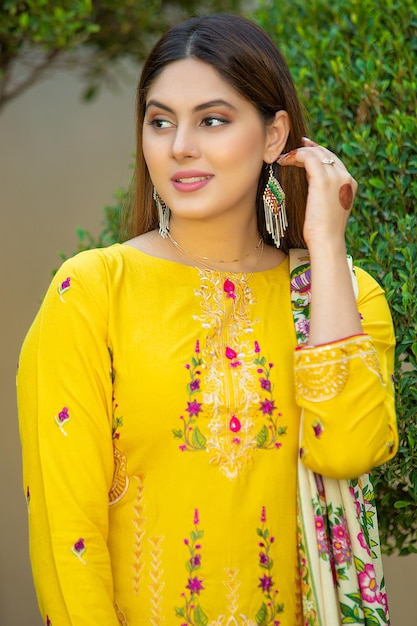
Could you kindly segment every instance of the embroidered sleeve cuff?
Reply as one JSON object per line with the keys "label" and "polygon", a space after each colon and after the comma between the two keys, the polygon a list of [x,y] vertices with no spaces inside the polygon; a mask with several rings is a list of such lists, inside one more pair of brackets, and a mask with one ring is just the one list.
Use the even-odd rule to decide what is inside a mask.
{"label": "embroidered sleeve cuff", "polygon": [[295,383],[297,399],[303,399],[315,402],[320,402],[334,398],[343,390],[349,377],[351,362],[355,359],[361,359],[367,368],[377,375],[382,384],[382,377],[377,354],[369,335],[358,335],[342,340],[317,346],[307,346],[295,352]]}

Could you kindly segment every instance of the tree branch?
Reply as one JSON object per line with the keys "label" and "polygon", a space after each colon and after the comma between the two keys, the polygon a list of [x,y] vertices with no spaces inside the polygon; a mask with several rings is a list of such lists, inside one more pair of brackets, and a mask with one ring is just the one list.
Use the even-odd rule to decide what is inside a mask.
{"label": "tree branch", "polygon": [[49,69],[56,58],[61,54],[61,50],[55,49],[47,53],[42,62],[35,66],[27,77],[7,92],[7,85],[10,81],[11,73],[8,67],[0,81],[0,110],[10,101],[18,96],[38,81],[45,72]]}

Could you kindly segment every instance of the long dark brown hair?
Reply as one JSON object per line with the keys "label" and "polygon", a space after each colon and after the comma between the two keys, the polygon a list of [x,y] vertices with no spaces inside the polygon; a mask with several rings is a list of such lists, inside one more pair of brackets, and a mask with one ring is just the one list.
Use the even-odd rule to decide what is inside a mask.
{"label": "long dark brown hair", "polygon": [[[272,121],[277,111],[286,110],[290,120],[290,132],[284,151],[289,151],[300,146],[307,132],[301,108],[289,70],[283,57],[267,34],[254,23],[240,16],[225,14],[207,16],[191,18],[175,26],[160,38],[147,58],[142,71],[137,94],[137,138],[136,167],[133,200],[125,216],[125,230],[130,237],[155,229],[158,225],[157,213],[152,197],[153,188],[142,150],[142,130],[148,92],[152,83],[167,65],[175,61],[192,58],[208,63],[242,96],[252,103],[267,124]],[[307,192],[305,170],[294,167],[284,168],[274,165],[275,173],[286,193],[286,203],[289,225],[282,247],[285,251],[292,247],[305,247],[302,236]],[[267,243],[273,242],[266,231],[262,195],[268,176],[268,169],[265,165],[260,176],[257,195],[258,228]]]}

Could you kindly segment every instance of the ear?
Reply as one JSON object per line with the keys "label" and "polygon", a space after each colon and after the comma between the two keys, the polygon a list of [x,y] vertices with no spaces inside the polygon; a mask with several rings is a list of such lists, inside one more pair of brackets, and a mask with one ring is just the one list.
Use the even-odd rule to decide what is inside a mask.
{"label": "ear", "polygon": [[275,116],[272,122],[266,126],[266,135],[264,157],[263,156],[265,162],[270,163],[274,162],[282,152],[286,144],[290,129],[290,120],[287,112],[283,110],[276,112]]}

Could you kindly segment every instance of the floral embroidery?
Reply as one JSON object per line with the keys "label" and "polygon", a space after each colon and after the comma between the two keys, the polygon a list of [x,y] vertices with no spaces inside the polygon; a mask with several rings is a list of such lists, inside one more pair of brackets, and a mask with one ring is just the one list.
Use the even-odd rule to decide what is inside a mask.
{"label": "floral embroidery", "polygon": [[359,544],[375,560],[378,556],[374,549],[378,547],[378,542],[372,536],[376,528],[375,523],[376,519],[375,498],[373,486],[369,479],[364,485],[364,477],[359,477],[361,478],[349,480],[349,490],[352,496],[356,511],[361,527],[361,531],[357,537]]}
{"label": "floral embroidery", "polygon": [[183,442],[179,447],[181,451],[191,451],[204,450],[206,447],[206,439],[196,424],[199,416],[202,410],[202,403],[198,401],[195,396],[201,392],[200,387],[200,380],[202,361],[200,354],[200,346],[198,339],[195,344],[194,355],[190,363],[186,363],[185,367],[188,371],[190,376],[190,381],[187,385],[188,401],[185,411],[188,415],[181,415],[179,420],[182,420],[182,429],[173,429],[174,436]]}
{"label": "floral embroidery", "polygon": [[86,561],[82,558],[86,551],[85,543],[83,538],[80,538],[72,547],[71,549],[74,555],[84,564],[86,564]]}
{"label": "floral embroidery", "polygon": [[337,523],[333,525],[331,530],[332,540],[332,545],[334,557],[336,564],[336,573],[339,580],[345,577],[345,569],[337,566],[345,565],[348,569],[352,563],[352,550],[346,520],[342,513],[342,507],[337,507],[334,516]]}
{"label": "floral embroidery", "polygon": [[310,321],[309,323],[311,296],[311,271],[309,263],[304,263],[295,268],[291,273],[290,282],[291,297],[296,335],[298,344],[304,344],[308,341]]}
{"label": "floral embroidery", "polygon": [[[365,562],[357,557],[355,557],[355,564],[358,575],[360,594],[349,594],[348,598],[352,602],[349,605],[341,602],[340,604],[343,617],[343,623],[358,623],[359,616],[362,609],[362,601],[368,604],[364,609],[367,624],[389,624],[387,597],[385,593],[381,592],[378,584],[375,570],[373,564]],[[369,604],[380,605],[371,608]]]}
{"label": "floral embroidery", "polygon": [[230,298],[235,299],[236,297],[235,289],[236,289],[235,285],[230,279],[226,279],[223,285],[223,289],[229,299]]}
{"label": "floral embroidery", "polygon": [[[119,430],[123,425],[123,417],[116,415],[119,406],[113,394],[112,401],[112,429],[113,451],[114,466],[112,486],[109,491],[109,505],[113,505],[121,500],[128,490],[129,484],[129,477],[127,471],[127,460],[126,456],[116,445],[121,435]],[[110,378],[113,385],[115,380],[115,372],[113,366],[113,352],[109,347],[110,365]]]}
{"label": "floral embroidery", "polygon": [[52,626],[52,623],[48,615],[46,615],[45,626]]}
{"label": "floral embroidery", "polygon": [[116,409],[118,408],[118,404],[116,403],[113,408],[112,423],[112,439],[117,441],[120,437],[120,432],[119,434],[118,430],[122,425],[123,427],[123,417],[117,417],[116,414]]}
{"label": "floral embroidery", "polygon": [[30,512],[30,488],[31,487],[27,486],[26,491],[26,498],[25,496],[28,512],[29,514]]}
{"label": "floral embroidery", "polygon": [[374,567],[372,564],[365,564],[363,571],[358,570],[360,572],[358,576],[362,597],[368,601],[372,603],[378,601],[378,584],[376,579],[376,575]]}
{"label": "floral embroidery", "polygon": [[[297,540],[298,548],[299,574],[302,604],[303,626],[317,626],[318,623],[317,618],[316,604],[317,602],[314,593],[314,587],[311,580],[311,576],[308,564],[308,560],[306,548],[303,538],[302,525],[300,514],[300,508],[298,502],[297,523]],[[323,546],[323,550],[328,551],[327,546],[327,539],[326,542],[326,546]]]}
{"label": "floral embroidery", "polygon": [[346,519],[341,505],[335,508],[331,503],[326,504],[325,492],[322,480],[319,475],[315,475],[318,495],[318,499],[313,501],[315,517],[317,544],[319,555],[323,560],[329,562],[333,576],[334,585],[337,586],[337,581],[344,580],[349,580],[345,571],[351,567],[353,559],[352,549]]}
{"label": "floral embroidery", "polygon": [[203,536],[204,532],[199,529],[199,516],[198,509],[194,510],[194,528],[190,533],[189,538],[184,538],[184,543],[188,548],[189,554],[189,558],[186,564],[188,574],[188,578],[186,588],[188,591],[182,593],[181,596],[183,598],[184,606],[175,608],[176,616],[186,621],[182,622],[181,626],[205,626],[208,622],[208,618],[199,604],[199,600],[200,592],[204,590],[203,581],[199,576],[198,571],[200,570],[202,557],[200,551],[202,547],[200,541]]}
{"label": "floral embroidery", "polygon": [[[196,341],[193,356],[185,366],[189,374],[187,385],[187,402],[181,417],[181,427],[173,429],[173,436],[179,440],[179,449],[183,452],[205,451],[209,453],[209,462],[217,467],[232,481],[244,467],[253,460],[254,452],[258,449],[279,449],[282,444],[280,440],[287,430],[277,422],[281,417],[274,398],[271,371],[273,364],[260,354],[259,344],[250,340],[254,325],[260,320],[251,320],[250,309],[254,302],[246,277],[225,278],[220,272],[208,272],[200,270],[201,286],[195,293],[201,299],[202,315],[195,317],[201,324],[206,333],[204,342]],[[255,356],[253,350],[255,344]]]}
{"label": "floral embroidery", "polygon": [[67,436],[69,434],[64,430],[64,426],[70,419],[69,411],[67,407],[63,407],[61,411],[55,416],[54,417],[56,423],[60,429],[63,435]]}
{"label": "floral embroidery", "polygon": [[344,389],[349,376],[350,362],[357,358],[361,359],[370,370],[382,380],[377,357],[372,341],[366,335],[360,335],[349,339],[320,346],[305,347],[295,352],[296,386],[296,392],[299,398],[305,398],[315,402],[321,402],[335,397]]}
{"label": "floral embroidery", "polygon": [[259,544],[260,549],[259,558],[259,566],[262,570],[263,576],[258,578],[260,582],[258,586],[261,590],[264,596],[264,600],[256,615],[256,622],[258,626],[267,626],[271,624],[274,626],[279,626],[280,621],[276,619],[279,614],[283,613],[285,605],[277,603],[277,596],[279,592],[275,587],[272,576],[273,561],[270,555],[270,551],[271,547],[274,542],[274,538],[266,527],[266,509],[263,505],[261,515],[261,527],[257,529],[257,533],[261,540]]}
{"label": "floral embroidery", "polygon": [[71,279],[72,278],[68,277],[58,285],[58,293],[62,302],[66,302],[65,301],[63,297],[63,294],[70,289],[71,285],[70,284]]}
{"label": "floral embroidery", "polygon": [[266,360],[265,356],[260,356],[261,350],[257,341],[254,341],[254,347],[255,355],[254,363],[257,367],[257,372],[260,376],[259,381],[262,391],[268,396],[260,402],[259,410],[267,421],[256,436],[256,444],[258,448],[267,449],[280,448],[283,444],[277,440],[286,434],[287,427],[278,426],[277,421],[283,415],[278,411],[274,417],[274,414],[277,410],[273,396],[273,387],[270,378],[271,371],[274,364]]}
{"label": "floral embroidery", "polygon": [[313,430],[316,437],[316,438],[320,438],[324,430],[323,424],[322,423],[320,419],[317,419],[312,425]]}

